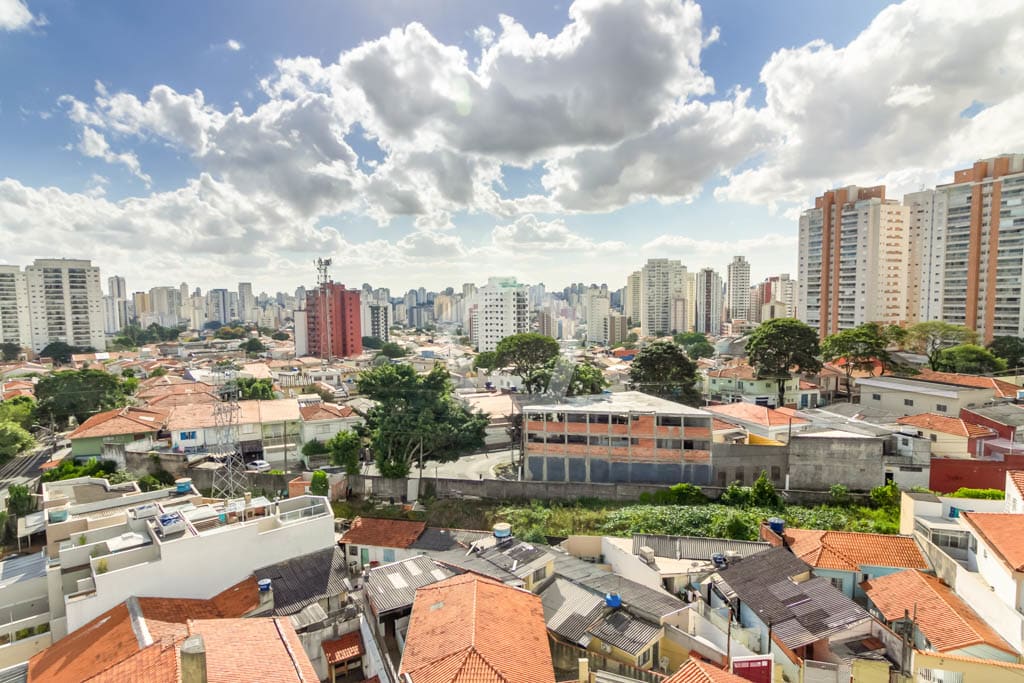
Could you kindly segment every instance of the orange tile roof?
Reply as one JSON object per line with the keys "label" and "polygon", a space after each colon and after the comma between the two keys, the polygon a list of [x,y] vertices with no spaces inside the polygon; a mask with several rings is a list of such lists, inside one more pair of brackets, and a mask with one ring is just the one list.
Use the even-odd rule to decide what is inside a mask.
{"label": "orange tile roof", "polygon": [[791,424],[807,424],[808,420],[791,416],[774,409],[745,402],[738,402],[724,405],[710,406],[705,409],[721,416],[727,421],[731,418],[768,427],[779,426],[787,426]]}
{"label": "orange tile roof", "polygon": [[273,681],[277,682],[300,681],[315,683],[320,680],[288,618],[259,618],[255,619],[225,619],[191,620],[188,625],[189,634],[202,634],[206,650],[207,675],[210,683],[240,683],[252,681]]}
{"label": "orange tile roof", "polygon": [[908,536],[839,531],[812,530],[788,528],[784,532],[788,546],[797,557],[815,568],[855,572],[865,566],[896,567],[928,570],[929,566],[913,538]]}
{"label": "orange tile roof", "polygon": [[1024,670],[1024,664],[1020,663],[990,659],[979,658],[963,655],[948,653],[938,653],[915,649],[916,653],[938,657],[944,660],[956,661],[981,665],[988,667],[995,667],[1013,670]]}
{"label": "orange tile roof", "polygon": [[662,683],[743,683],[747,680],[707,662],[692,657],[675,673]]}
{"label": "orange tile roof", "polygon": [[929,369],[923,369],[913,378],[928,381],[941,382],[969,387],[989,389],[993,390],[993,396],[1001,398],[1015,398],[1018,387],[1014,384],[993,378],[967,374],[934,371]]}
{"label": "orange tile roof", "polygon": [[402,657],[400,673],[408,673],[416,683],[553,683],[555,679],[540,596],[477,575],[464,574],[418,589],[409,624],[405,649]]}
{"label": "orange tile roof", "polygon": [[1009,484],[1015,487],[1019,495],[1024,496],[1024,471],[1018,470],[1012,470],[1007,472]]}
{"label": "orange tile roof", "polygon": [[165,411],[147,408],[127,407],[108,411],[91,416],[69,435],[68,439],[93,438],[108,436],[132,434],[144,432],[155,432],[161,429],[166,422],[167,416]]}
{"label": "orange tile roof", "polygon": [[340,638],[323,642],[321,646],[328,664],[333,665],[337,663],[346,661],[357,657],[363,655],[365,651],[362,640],[361,634],[358,630],[343,635]]}
{"label": "orange tile roof", "polygon": [[331,404],[320,403],[317,404],[300,407],[301,420],[305,421],[330,420],[342,418],[346,418],[352,415],[354,411],[350,406],[339,406]]}
{"label": "orange tile roof", "polygon": [[728,430],[743,429],[733,424],[720,419],[721,418],[714,417],[712,423],[712,431],[719,431]]}
{"label": "orange tile roof", "polygon": [[154,395],[144,399],[147,405],[164,409],[168,409],[174,406],[192,404],[216,404],[220,399],[212,393],[198,392],[176,393],[170,393]]}
{"label": "orange tile roof", "polygon": [[738,379],[750,380],[757,379],[755,371],[750,365],[744,364],[740,365],[736,365],[708,371],[707,373],[708,377]]}
{"label": "orange tile roof", "polygon": [[933,413],[923,413],[897,418],[897,424],[907,425],[942,433],[967,438],[975,438],[991,436],[995,436],[996,432],[991,428],[967,422],[959,418]]}
{"label": "orange tile roof", "polygon": [[916,616],[918,626],[935,651],[941,652],[964,649],[975,645],[984,644],[1006,652],[1016,654],[1013,648],[1001,637],[947,586],[936,577],[914,570],[907,570],[881,577],[861,584],[871,601],[888,622],[903,619],[907,611]]}
{"label": "orange tile roof", "polygon": [[407,548],[415,542],[426,528],[426,523],[406,520],[358,517],[353,520],[352,526],[341,536],[340,543],[395,548]]}
{"label": "orange tile roof", "polygon": [[1015,571],[1024,573],[1024,515],[1007,513],[990,513],[964,512],[960,516],[980,534],[986,542]]}

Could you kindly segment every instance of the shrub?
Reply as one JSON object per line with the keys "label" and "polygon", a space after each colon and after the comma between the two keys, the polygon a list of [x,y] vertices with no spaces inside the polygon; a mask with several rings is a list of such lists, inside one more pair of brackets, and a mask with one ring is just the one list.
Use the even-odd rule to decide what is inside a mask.
{"label": "shrub", "polygon": [[766,472],[762,471],[758,478],[754,483],[750,490],[750,503],[755,506],[770,508],[774,509],[780,507],[782,502],[781,498],[775,489]]}
{"label": "shrub", "polygon": [[322,471],[317,471],[312,474],[310,486],[310,492],[312,495],[323,496],[327,496],[329,493],[329,486],[327,474]]}
{"label": "shrub", "polygon": [[833,505],[847,505],[850,501],[849,491],[847,487],[841,484],[835,484],[830,487],[830,499]]}
{"label": "shrub", "polygon": [[870,500],[875,507],[891,509],[900,509],[901,492],[898,486],[893,482],[887,484],[873,488],[870,492]]}
{"label": "shrub", "polygon": [[720,498],[720,502],[725,505],[736,507],[743,507],[748,505],[751,500],[751,488],[742,486],[739,482],[732,482],[722,494]]}
{"label": "shrub", "polygon": [[316,439],[312,439],[304,444],[301,451],[303,455],[308,457],[323,454],[329,453],[330,451],[326,444]]}
{"label": "shrub", "polygon": [[960,498],[1002,500],[1005,496],[1005,491],[998,489],[984,489],[976,488],[962,487],[947,496],[951,497]]}

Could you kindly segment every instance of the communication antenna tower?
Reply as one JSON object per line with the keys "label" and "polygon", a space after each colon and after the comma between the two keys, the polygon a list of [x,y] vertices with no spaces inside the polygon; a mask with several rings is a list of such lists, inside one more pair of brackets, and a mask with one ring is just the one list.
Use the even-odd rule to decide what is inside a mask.
{"label": "communication antenna tower", "polygon": [[221,400],[214,405],[214,416],[216,441],[210,448],[215,458],[221,461],[223,466],[214,470],[212,484],[212,495],[216,498],[236,498],[242,495],[249,487],[238,437],[240,416],[239,389],[234,377],[221,372],[214,376]]}
{"label": "communication antenna tower", "polygon": [[328,268],[333,264],[330,258],[318,258],[316,262],[317,270],[317,281],[320,292],[319,302],[320,304],[318,314],[320,318],[320,323],[319,327],[322,346],[320,350],[321,357],[330,359],[333,355],[331,298],[328,285],[330,281]]}

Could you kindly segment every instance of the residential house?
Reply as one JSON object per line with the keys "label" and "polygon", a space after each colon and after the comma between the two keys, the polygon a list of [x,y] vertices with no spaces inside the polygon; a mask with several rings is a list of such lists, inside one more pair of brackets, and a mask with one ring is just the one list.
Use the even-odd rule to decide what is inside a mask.
{"label": "residential house", "polygon": [[969,384],[941,381],[934,378],[926,381],[918,376],[913,378],[888,376],[863,378],[858,380],[862,407],[881,410],[895,417],[930,412],[953,416],[959,415],[962,409],[984,406],[1001,399],[994,388]]}
{"label": "residential house", "polygon": [[915,377],[927,381],[942,382],[962,386],[980,388],[987,390],[994,401],[1011,401],[1016,399],[1019,388],[1016,384],[990,376],[935,371],[928,368],[922,368]]}
{"label": "residential house", "polygon": [[287,455],[288,451],[297,452],[301,447],[301,432],[302,420],[297,400],[293,398],[272,400],[262,400],[258,403],[263,445],[264,449],[273,448],[283,448]]}
{"label": "residential house", "polygon": [[16,379],[7,381],[0,381],[0,402],[7,401],[17,397],[25,396],[26,397],[34,398],[35,394],[35,382],[31,380],[21,380]]}
{"label": "residential house", "polygon": [[[719,368],[708,369],[701,372],[703,382],[702,393],[710,401],[726,403],[743,402],[778,409],[778,382],[772,378],[759,378],[755,369],[746,363],[741,363]],[[784,405],[802,409],[813,408],[821,403],[820,391],[817,385],[801,379],[799,375],[795,375],[785,383]]]}
{"label": "residential house", "polygon": [[90,417],[66,437],[71,441],[73,458],[100,457],[104,443],[127,443],[148,439],[156,440],[163,431],[167,420],[167,412],[158,409],[129,406],[100,413]]}
{"label": "residential house", "polygon": [[261,455],[263,450],[260,416],[260,401],[246,400],[235,404],[199,403],[174,406],[168,416],[167,429],[170,433],[172,450],[181,453],[197,453],[209,451],[211,447],[221,443],[224,430],[230,428],[232,439],[240,444],[243,455]]}
{"label": "residential house", "polygon": [[408,520],[361,517],[356,517],[338,541],[344,550],[350,564],[357,572],[368,566],[372,567],[415,556],[421,553],[411,547],[422,534],[426,528],[426,523]]}
{"label": "residential house", "polygon": [[936,413],[927,412],[902,417],[897,420],[898,424],[915,432],[918,437],[928,439],[931,443],[931,452],[933,456],[966,458],[982,454],[982,441],[998,436],[993,428],[969,422],[959,417],[954,417]]}
{"label": "residential house", "polygon": [[806,429],[811,425],[810,421],[801,417],[765,406],[742,402],[707,407],[706,410],[714,414],[716,418],[742,428],[752,435],[782,443],[788,442],[792,434]]}
{"label": "residential house", "polygon": [[479,683],[505,683],[509,681],[529,681],[533,683],[554,683],[555,677],[540,598],[528,592],[471,574],[464,574],[417,589],[400,666],[400,674],[413,681],[431,681],[435,683],[453,683],[464,680],[465,672],[474,671],[473,680]]}
{"label": "residential house", "polygon": [[[676,673],[664,680],[664,683],[745,683],[752,679],[743,677],[719,668],[709,663],[692,656]],[[745,668],[745,663],[740,660],[739,669]]]}
{"label": "residential house", "polygon": [[[972,542],[968,546],[967,566],[980,574],[991,587],[1000,600],[1020,613],[1024,613],[1024,515],[1008,513],[965,512],[960,514],[972,536]],[[1020,647],[1019,641],[1015,646]]]}
{"label": "residential house", "polygon": [[363,594],[373,626],[373,631],[385,644],[384,650],[394,647],[399,650],[404,642],[417,589],[443,580],[462,572],[456,568],[451,567],[422,555],[417,555],[393,563],[370,566],[365,570],[362,581]]}
{"label": "residential house", "polygon": [[358,425],[363,423],[363,419],[349,406],[339,406],[335,404],[319,402],[310,405],[300,406],[299,410],[301,419],[300,440],[303,444],[315,439],[321,442],[326,442],[341,431],[350,431]]}
{"label": "residential house", "polygon": [[1020,470],[1014,470],[1006,472],[1006,479],[1004,487],[1005,494],[1004,499],[1004,511],[1011,513],[1024,513],[1024,471]]}
{"label": "residential house", "polygon": [[909,629],[915,648],[947,654],[998,660],[1018,663],[1020,654],[1000,636],[939,578],[916,570],[905,570],[869,580],[861,585],[868,599],[869,611],[899,633]]}
{"label": "residential house", "polygon": [[1003,403],[994,405],[962,409],[959,417],[970,423],[991,428],[995,431],[999,438],[1017,444],[1024,444],[1024,412],[1024,407],[1013,403]]}
{"label": "residential house", "polygon": [[49,631],[47,562],[45,550],[19,556],[14,555],[0,561],[0,609],[7,619],[0,630],[0,642],[4,643],[0,648],[0,669],[23,661],[50,645],[53,636]]}
{"label": "residential house", "polygon": [[864,593],[860,583],[908,569],[928,571],[930,567],[913,536],[785,528],[779,534],[766,523],[761,525],[760,537],[775,546],[788,547],[794,555],[812,567],[816,576],[826,578],[849,598],[863,601]]}
{"label": "residential house", "polygon": [[537,481],[665,483],[686,482],[704,484],[711,482],[711,461],[712,417],[710,413],[636,391],[568,398],[554,403],[541,401],[524,406],[524,459],[527,479]]}

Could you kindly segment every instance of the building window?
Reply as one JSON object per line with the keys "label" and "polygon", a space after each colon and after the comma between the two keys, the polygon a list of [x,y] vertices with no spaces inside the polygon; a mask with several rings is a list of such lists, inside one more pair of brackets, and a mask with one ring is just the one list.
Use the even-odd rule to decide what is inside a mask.
{"label": "building window", "polygon": [[905,406],[909,406],[913,407],[914,403],[913,399],[904,399],[904,401],[903,402]]}
{"label": "building window", "polygon": [[350,545],[349,548],[349,555],[353,556],[357,556],[358,554],[358,547],[354,545]]}
{"label": "building window", "polygon": [[658,449],[679,450],[683,448],[683,442],[679,439],[656,439]]}
{"label": "building window", "polygon": [[744,483],[744,479],[745,475],[744,468],[738,467],[735,472],[734,480],[742,485]]}
{"label": "building window", "polygon": [[651,650],[648,648],[640,653],[638,656],[638,666],[642,667],[646,665],[650,662],[651,658]]}
{"label": "building window", "polygon": [[682,426],[682,418],[678,416],[669,416],[659,415],[657,418],[657,422],[658,426]]}
{"label": "building window", "polygon": [[771,466],[771,479],[774,481],[779,481],[781,478],[781,470],[779,466]]}
{"label": "building window", "polygon": [[930,440],[933,442],[937,442],[937,434],[933,433],[930,436]]}
{"label": "building window", "polygon": [[185,431],[181,432],[179,436],[180,440],[196,440],[196,431]]}
{"label": "building window", "polygon": [[839,590],[842,591],[844,587],[844,581],[842,578],[838,578],[832,577],[834,578],[830,578],[830,581],[833,586]]}
{"label": "building window", "polygon": [[395,561],[395,553],[394,549],[385,548],[382,555],[383,557],[383,562],[388,563]]}
{"label": "building window", "polygon": [[542,566],[539,570],[534,571],[531,578],[533,583],[536,583],[545,579],[547,575],[547,568]]}
{"label": "building window", "polygon": [[881,395],[877,393],[873,393],[871,396],[872,400],[879,401],[881,400]]}
{"label": "building window", "polygon": [[943,404],[936,404],[936,411],[944,413],[948,411],[947,405]]}

